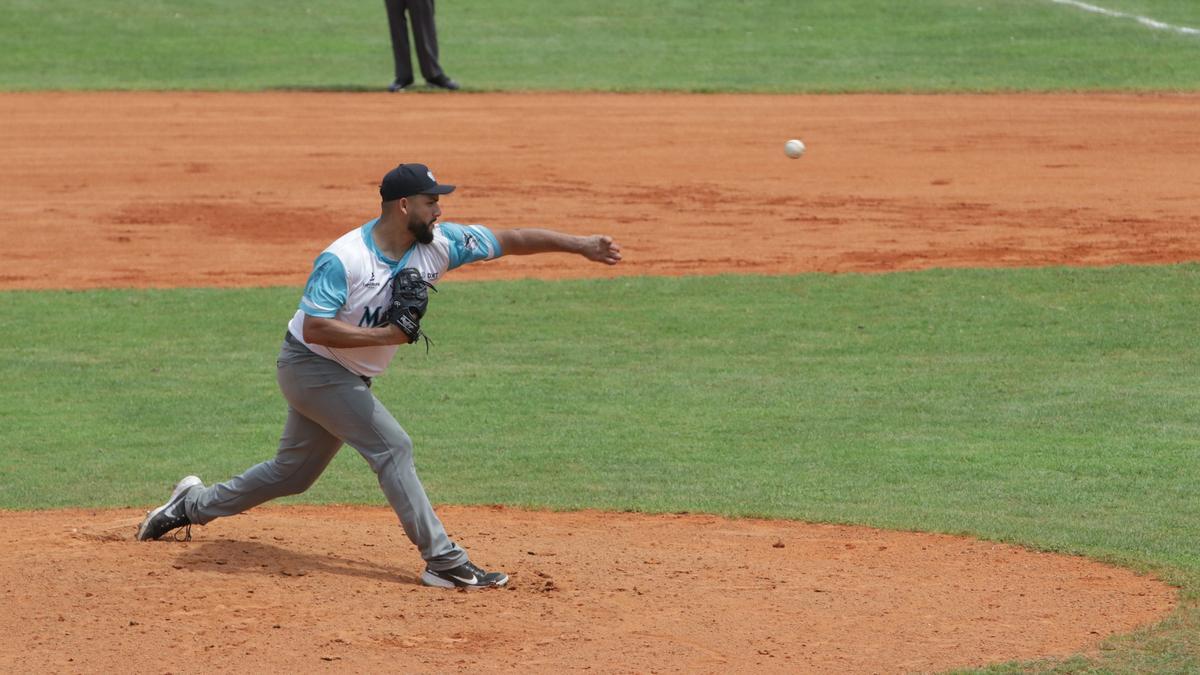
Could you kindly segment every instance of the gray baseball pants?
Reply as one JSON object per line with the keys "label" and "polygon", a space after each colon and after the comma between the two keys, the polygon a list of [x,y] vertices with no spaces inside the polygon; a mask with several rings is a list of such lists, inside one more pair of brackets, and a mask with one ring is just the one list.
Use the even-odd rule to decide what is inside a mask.
{"label": "gray baseball pants", "polygon": [[203,525],[217,518],[237,514],[275,498],[302,493],[314,483],[345,442],[355,448],[371,466],[388,501],[399,518],[402,527],[431,569],[446,570],[467,561],[467,553],[449,538],[415,472],[412,443],[407,433],[372,393],[368,383],[339,364],[314,353],[300,343],[290,340],[284,342],[277,363],[277,381],[290,406],[276,456],[225,482],[190,491],[185,499],[185,510],[192,523]]}

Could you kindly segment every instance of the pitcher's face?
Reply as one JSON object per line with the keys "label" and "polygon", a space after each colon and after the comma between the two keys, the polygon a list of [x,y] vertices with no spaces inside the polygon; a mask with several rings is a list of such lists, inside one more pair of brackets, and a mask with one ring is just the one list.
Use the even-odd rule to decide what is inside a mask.
{"label": "pitcher's face", "polygon": [[441,213],[438,195],[418,194],[405,198],[408,223],[408,229],[417,241],[423,244],[430,244],[433,240],[433,228]]}

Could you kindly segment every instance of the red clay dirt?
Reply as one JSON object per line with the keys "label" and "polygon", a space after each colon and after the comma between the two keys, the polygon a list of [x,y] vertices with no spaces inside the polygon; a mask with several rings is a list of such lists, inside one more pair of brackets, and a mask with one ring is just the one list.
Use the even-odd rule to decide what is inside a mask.
{"label": "red clay dirt", "polygon": [[[547,225],[576,233],[610,232],[626,247],[626,261],[617,271],[579,263],[567,255],[507,259],[457,270],[451,279],[722,273],[873,272],[948,267],[1170,263],[1200,258],[1200,96],[844,96],[526,95],[97,93],[0,95],[1,217],[6,255],[0,289],[39,288],[301,285],[314,257],[331,239],[377,215],[379,178],[399,161],[422,161],[459,190],[444,200],[444,219],[503,227]],[[805,139],[810,151],[797,161],[783,155],[783,142],[793,136]]]}
{"label": "red clay dirt", "polygon": [[[1200,96],[842,96],[229,94],[0,94],[0,230],[6,255],[0,289],[302,285],[313,257],[334,237],[376,215],[378,178],[398,161],[422,161],[460,190],[443,200],[445,219],[500,227],[546,226],[577,233],[608,232],[625,246],[626,262],[614,270],[562,256],[504,259],[455,271],[451,280],[738,273],[879,272],[930,268],[1171,263],[1200,259]],[[925,671],[1094,650],[1104,638],[1156,622],[1175,606],[1175,591],[1156,580],[1089,560],[954,537],[789,522],[585,512],[564,514],[450,506],[438,509],[451,531],[482,563],[512,572],[512,589],[458,594],[418,586],[419,561],[387,508],[266,507],[198,529],[193,542],[133,543],[136,511],[0,512],[0,672],[338,671],[867,672]],[[804,138],[810,152],[798,161],[783,156],[783,141]]]}
{"label": "red clay dirt", "polygon": [[1158,581],[1088,560],[957,537],[781,521],[729,520],[711,516],[531,512],[498,508],[439,508],[449,531],[480,563],[510,572],[510,588],[458,593],[419,585],[420,563],[388,507],[266,507],[194,530],[192,542],[134,542],[140,511],[59,511],[0,514],[0,595],[4,600],[0,670],[7,672],[454,672],[672,672],[887,673],[936,670],[1091,650],[1107,635],[1127,632],[1163,617],[1174,605],[1175,592]]}

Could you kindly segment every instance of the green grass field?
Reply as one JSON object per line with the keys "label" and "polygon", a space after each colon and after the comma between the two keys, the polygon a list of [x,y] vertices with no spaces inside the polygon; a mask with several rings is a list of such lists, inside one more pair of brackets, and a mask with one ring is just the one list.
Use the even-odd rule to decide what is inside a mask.
{"label": "green grass field", "polygon": [[[1200,83],[1200,36],[1148,29],[1132,20],[1109,18],[1045,0],[855,0],[688,0],[640,1],[526,0],[498,3],[487,0],[458,0],[438,5],[442,61],[450,73],[475,90],[541,89],[814,92],[1044,90],[1194,90]],[[8,0],[0,5],[0,90],[83,89],[237,89],[312,88],[381,90],[393,73],[383,2],[325,3],[314,0],[246,2],[231,0],[100,0],[84,3],[61,0]],[[1095,0],[1098,5],[1183,26],[1200,27],[1200,4],[1191,0]]]}
{"label": "green grass field", "polygon": [[[426,323],[436,346],[407,349],[376,389],[418,441],[423,476],[440,501],[707,512],[964,532],[1144,565],[1200,572],[1200,558],[1189,523],[1200,522],[1199,403],[1193,393],[1200,371],[1191,296],[1200,280],[1200,266],[1098,270],[946,271],[869,276],[641,278],[585,282],[447,283]],[[0,402],[6,434],[0,508],[137,505],[153,502],[185,468],[218,479],[272,454],[285,409],[274,382],[274,355],[299,291],[277,289],[17,293],[0,294],[0,311],[10,321],[0,353],[7,381]],[[350,451],[308,498],[336,502],[379,502],[380,496],[365,464]],[[507,309],[481,322],[476,309],[497,304]]]}

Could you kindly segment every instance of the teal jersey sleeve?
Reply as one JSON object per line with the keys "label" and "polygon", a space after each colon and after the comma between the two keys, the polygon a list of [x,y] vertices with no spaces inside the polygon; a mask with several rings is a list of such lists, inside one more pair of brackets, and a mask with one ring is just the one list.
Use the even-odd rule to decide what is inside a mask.
{"label": "teal jersey sleeve", "polygon": [[307,282],[303,296],[299,304],[299,309],[307,315],[332,319],[347,299],[348,294],[345,270],[343,264],[333,253],[324,252],[315,260],[313,270]]}
{"label": "teal jersey sleeve", "polygon": [[496,237],[490,229],[481,225],[465,225],[449,222],[442,222],[439,227],[449,241],[449,262],[448,269],[453,269],[472,262],[496,258],[501,255],[500,245]]}

